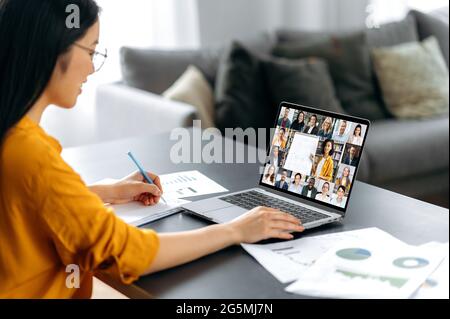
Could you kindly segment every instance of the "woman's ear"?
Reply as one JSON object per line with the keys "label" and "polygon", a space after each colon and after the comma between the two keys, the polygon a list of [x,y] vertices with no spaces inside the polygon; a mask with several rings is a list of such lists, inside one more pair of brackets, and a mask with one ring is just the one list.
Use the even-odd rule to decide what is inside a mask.
{"label": "woman's ear", "polygon": [[56,68],[58,68],[62,73],[63,75],[68,70],[72,56],[73,52],[74,51],[70,50],[69,51],[59,56],[56,64]]}

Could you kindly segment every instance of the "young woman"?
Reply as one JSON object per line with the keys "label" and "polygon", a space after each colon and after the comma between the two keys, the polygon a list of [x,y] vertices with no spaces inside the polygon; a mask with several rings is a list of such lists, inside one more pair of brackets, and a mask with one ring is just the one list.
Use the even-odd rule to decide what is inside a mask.
{"label": "young woman", "polygon": [[336,179],[336,182],[335,182],[337,186],[343,186],[347,192],[348,192],[351,186],[350,172],[350,168],[347,166],[345,166],[340,177]]}
{"label": "young woman", "polygon": [[316,176],[320,179],[326,180],[327,181],[331,181],[333,176],[334,168],[334,162],[332,158],[332,156],[334,152],[334,141],[329,139],[328,139],[323,142],[322,147],[322,157],[318,164],[315,173],[316,171]]}
{"label": "young woman", "polygon": [[337,194],[331,199],[330,204],[332,204],[336,206],[344,208],[345,207],[346,199],[344,198],[345,192],[345,187],[343,186],[339,186],[337,190]]}
{"label": "young woman", "polygon": [[329,202],[330,200],[330,198],[328,194],[330,188],[330,184],[327,182],[325,182],[322,186],[322,191],[316,195],[315,199],[325,202]]}
{"label": "young woman", "polygon": [[280,149],[284,149],[286,146],[287,139],[286,136],[286,129],[282,128],[279,128],[277,133],[274,138],[273,141],[272,145],[277,147]]}
{"label": "young woman", "polygon": [[298,131],[303,132],[303,130],[305,126],[305,113],[302,111],[300,111],[298,115],[297,120],[292,124],[291,129],[294,130]]}
{"label": "young woman", "polygon": [[361,135],[362,131],[362,127],[359,123],[355,128],[353,133],[350,137],[348,143],[361,146],[363,142],[363,139]]}
{"label": "young woman", "polygon": [[296,173],[298,174],[295,174],[294,180],[290,185],[288,190],[292,192],[300,194],[302,191],[303,187],[301,184],[302,175],[300,173]]}
{"label": "young woman", "polygon": [[269,158],[269,162],[270,164],[275,166],[276,167],[280,166],[281,159],[280,157],[279,148],[278,146],[274,146],[272,149],[271,154]]}
{"label": "young woman", "polygon": [[[289,232],[303,230],[299,220],[290,215],[268,208],[257,208],[229,223],[181,233],[161,234],[127,225],[104,206],[104,202],[121,203],[136,200],[151,206],[159,201],[162,191],[158,177],[152,174],[156,186],[144,183],[142,175],[135,173],[114,184],[88,187],[80,177],[61,157],[61,147],[58,141],[46,134],[39,124],[43,111],[51,104],[67,109],[73,107],[84,83],[102,64],[96,60],[104,56],[95,48],[99,41],[99,9],[94,0],[0,0],[0,257],[0,298],[55,298],[90,297],[94,273],[106,273],[125,283],[130,283],[140,276],[185,263],[231,245],[244,242],[249,243],[272,237],[288,239],[293,237]],[[66,265],[77,265],[80,270],[80,287],[74,290],[66,286]],[[66,8],[75,4],[80,10],[80,28],[68,28]]]}
{"label": "young woman", "polygon": [[332,138],[332,127],[333,121],[331,117],[326,117],[326,118],[322,124],[321,128],[318,133],[318,136],[321,140],[330,139]]}
{"label": "young woman", "polygon": [[275,183],[275,176],[276,168],[274,165],[270,165],[267,170],[266,174],[264,174],[262,182],[266,184],[272,185],[272,187]]}

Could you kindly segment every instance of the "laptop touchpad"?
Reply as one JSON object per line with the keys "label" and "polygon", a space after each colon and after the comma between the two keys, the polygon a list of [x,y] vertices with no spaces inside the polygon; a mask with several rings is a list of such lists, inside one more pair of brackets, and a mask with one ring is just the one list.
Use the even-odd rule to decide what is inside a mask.
{"label": "laptop touchpad", "polygon": [[232,220],[246,212],[246,210],[237,206],[228,206],[230,207],[226,207],[219,209],[218,209],[204,213],[202,214],[210,218],[214,221],[218,223],[224,223]]}

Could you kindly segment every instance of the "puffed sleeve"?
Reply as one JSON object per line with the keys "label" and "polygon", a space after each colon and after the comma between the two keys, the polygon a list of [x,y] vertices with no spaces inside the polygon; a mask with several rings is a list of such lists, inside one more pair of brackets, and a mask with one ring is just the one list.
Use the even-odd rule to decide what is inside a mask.
{"label": "puffed sleeve", "polygon": [[78,265],[82,271],[106,273],[128,284],[137,279],[149,266],[155,257],[159,248],[159,240],[157,234],[150,230],[142,230],[129,225],[116,216],[111,209],[106,208],[100,198],[90,191],[79,175],[57,154],[53,154],[42,167],[36,191],[42,193],[39,197],[44,199],[40,202],[39,217],[51,239],[61,260],[64,265],[73,264]]}

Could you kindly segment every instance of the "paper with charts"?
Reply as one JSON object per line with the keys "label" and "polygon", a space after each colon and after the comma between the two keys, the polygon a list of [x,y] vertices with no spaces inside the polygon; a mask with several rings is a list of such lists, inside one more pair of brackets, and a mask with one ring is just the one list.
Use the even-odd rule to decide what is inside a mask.
{"label": "paper with charts", "polygon": [[310,175],[313,163],[311,155],[315,155],[319,140],[317,136],[308,135],[297,132],[294,136],[287,158],[283,167],[284,168],[291,171],[300,173],[303,175]]}
{"label": "paper with charts", "polygon": [[403,243],[387,233],[377,228],[376,227],[363,229],[302,238],[294,240],[262,245],[252,244],[243,244],[242,247],[258,261],[269,272],[282,283],[288,283],[296,280],[319,258],[336,244],[344,241],[356,239],[370,241],[389,241],[390,243],[403,244]]}
{"label": "paper with charts", "polygon": [[435,242],[432,242],[421,246],[427,248],[440,248],[446,251],[447,255],[438,267],[427,279],[421,286],[419,290],[414,294],[413,299],[449,299],[449,258],[448,254],[449,250],[449,243],[444,244]]}
{"label": "paper with charts", "polygon": [[318,297],[345,298],[409,298],[426,280],[440,264],[448,252],[440,248],[419,247],[406,245],[391,245],[381,242],[358,240],[353,240],[338,244],[317,260],[312,266],[308,268],[296,282],[287,287],[286,291],[299,294]]}
{"label": "paper with charts", "polygon": [[198,171],[187,171],[185,172],[181,172],[163,175],[160,176],[160,178],[164,193],[164,198],[168,199],[177,198],[183,198],[218,193],[229,191],[228,190],[209,178]]}

